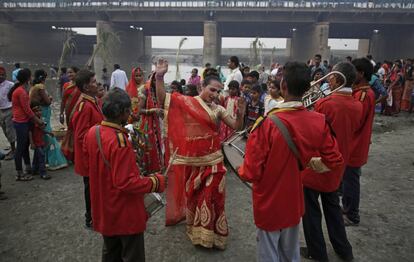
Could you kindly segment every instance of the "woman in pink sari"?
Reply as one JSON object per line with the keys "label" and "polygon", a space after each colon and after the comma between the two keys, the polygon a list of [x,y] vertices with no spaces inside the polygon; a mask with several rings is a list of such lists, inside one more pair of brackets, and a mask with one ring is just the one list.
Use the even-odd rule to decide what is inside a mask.
{"label": "woman in pink sari", "polygon": [[221,249],[225,249],[228,232],[227,221],[224,208],[225,198],[225,178],[226,170],[223,163],[219,133],[219,125],[222,121],[232,128],[237,129],[242,128],[245,105],[244,99],[240,99],[238,104],[240,109],[236,119],[231,118],[223,107],[214,103],[223,87],[218,77],[208,77],[204,80],[200,95],[195,97],[184,96],[178,93],[170,94],[165,93],[163,78],[168,69],[168,62],[162,59],[158,61],[156,72],[156,87],[159,104],[164,107],[164,127],[166,132],[168,144],[166,150],[169,154],[177,149],[177,155],[173,162],[173,172],[168,174],[167,205],[167,224],[174,224],[185,218],[187,225],[187,234],[194,245],[200,245],[207,248],[215,247]]}

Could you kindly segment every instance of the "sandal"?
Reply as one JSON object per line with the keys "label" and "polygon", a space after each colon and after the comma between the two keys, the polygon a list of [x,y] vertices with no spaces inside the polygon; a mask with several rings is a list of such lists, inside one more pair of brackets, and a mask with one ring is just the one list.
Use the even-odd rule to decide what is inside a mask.
{"label": "sandal", "polygon": [[6,154],[4,160],[6,160],[6,161],[14,159],[14,151],[10,151],[10,152]]}
{"label": "sandal", "polygon": [[51,176],[47,174],[43,174],[45,175],[40,175],[40,178],[46,180],[52,179],[51,178]]}
{"label": "sandal", "polygon": [[16,181],[23,181],[23,182],[32,180],[34,178],[30,175],[26,175],[20,176],[21,175],[16,175]]}

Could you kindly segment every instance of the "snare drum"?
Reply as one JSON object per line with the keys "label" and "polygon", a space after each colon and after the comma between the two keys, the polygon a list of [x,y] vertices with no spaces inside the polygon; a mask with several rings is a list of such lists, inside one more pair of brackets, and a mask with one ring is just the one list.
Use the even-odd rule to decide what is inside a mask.
{"label": "snare drum", "polygon": [[156,193],[148,193],[150,194],[145,194],[144,201],[145,208],[147,212],[150,217],[154,215],[160,210],[164,207],[165,203],[160,194]]}
{"label": "snare drum", "polygon": [[[223,142],[222,149],[224,157],[226,161],[233,171],[238,177],[240,179],[237,168],[243,164],[245,154],[245,150],[247,139],[247,130],[243,131],[237,132],[231,136]],[[253,188],[252,187],[251,183],[246,182],[242,180],[242,182],[246,184],[249,188]]]}

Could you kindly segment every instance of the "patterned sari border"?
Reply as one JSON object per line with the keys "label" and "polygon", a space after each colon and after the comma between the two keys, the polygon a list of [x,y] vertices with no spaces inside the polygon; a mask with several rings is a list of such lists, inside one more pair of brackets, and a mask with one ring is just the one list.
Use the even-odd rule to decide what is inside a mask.
{"label": "patterned sari border", "polygon": [[200,245],[204,247],[209,248],[215,247],[224,250],[226,247],[227,240],[227,236],[222,236],[215,233],[211,230],[201,227],[194,227],[190,225],[187,225],[187,234],[191,241],[193,245]]}

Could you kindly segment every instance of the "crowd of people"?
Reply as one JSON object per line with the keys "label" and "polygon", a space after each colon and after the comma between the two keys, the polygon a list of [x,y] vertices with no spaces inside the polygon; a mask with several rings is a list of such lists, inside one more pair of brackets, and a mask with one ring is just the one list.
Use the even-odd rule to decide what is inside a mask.
{"label": "crowd of people", "polygon": [[[63,168],[73,161],[75,173],[83,178],[85,205],[85,226],[102,234],[104,243],[102,261],[145,261],[144,233],[148,217],[144,203],[145,194],[166,191],[166,225],[171,226],[185,220],[187,234],[192,244],[210,248],[225,249],[229,232],[225,210],[225,179],[226,169],[221,146],[236,130],[249,130],[244,161],[238,169],[239,178],[252,184],[254,222],[257,228],[257,257],[259,261],[299,261],[301,256],[320,261],[329,261],[322,231],[320,197],[330,240],[335,252],[345,261],[353,260],[352,247],[347,237],[345,226],[355,226],[360,223],[359,208],[361,167],[367,163],[375,108],[377,104],[381,105],[380,112],[386,115],[397,115],[401,110],[412,111],[414,102],[413,60],[386,62],[378,65],[370,57],[351,59],[331,66],[317,54],[307,63],[289,62],[284,65],[274,64],[268,74],[262,65],[256,71],[242,65],[235,55],[228,59],[229,74],[225,77],[219,68],[206,64],[201,74],[194,67],[188,80],[174,81],[167,87],[163,80],[168,70],[168,61],[160,59],[151,73],[144,72],[140,67],[133,68],[129,79],[117,63],[110,78],[106,67],[100,83],[91,69],[66,68],[59,81],[62,97],[59,121],[68,128],[61,144],[54,137],[51,126],[51,97],[46,90],[47,73],[43,70],[31,71],[16,64],[16,69],[12,72],[13,82],[6,80],[6,70],[0,66],[0,119],[4,133],[10,143],[10,152],[0,158],[15,159],[16,181],[30,181],[36,173],[46,180],[52,177],[45,171]],[[301,100],[306,93],[316,91],[325,94],[310,108],[305,108]],[[299,224],[302,220],[307,247],[299,248]],[[33,163],[30,162],[29,147],[34,150]],[[125,128],[129,123],[133,131]]]}

